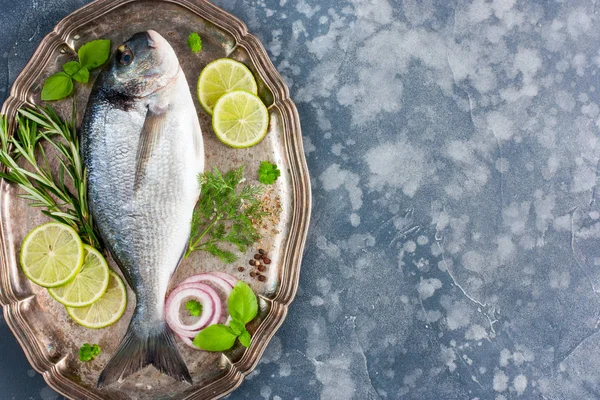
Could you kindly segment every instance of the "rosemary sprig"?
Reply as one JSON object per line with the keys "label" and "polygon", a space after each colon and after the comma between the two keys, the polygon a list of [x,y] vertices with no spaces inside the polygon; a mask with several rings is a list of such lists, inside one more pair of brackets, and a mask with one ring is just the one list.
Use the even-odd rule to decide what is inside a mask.
{"label": "rosemary sprig", "polygon": [[194,211],[192,221],[191,234],[185,256],[187,258],[191,252],[198,250],[206,251],[228,264],[235,261],[239,258],[232,252],[223,247],[223,243],[233,245],[242,252],[246,251],[248,247],[257,241],[260,237],[254,225],[260,222],[265,213],[261,210],[258,197],[262,192],[262,187],[253,185],[240,186],[245,180],[243,176],[245,166],[242,166],[223,174],[216,168],[209,172],[199,175],[199,181],[201,185],[201,197]]}
{"label": "rosemary sprig", "polygon": [[[75,128],[76,114],[74,105],[71,121],[66,123],[51,107],[33,107],[19,109],[16,118],[16,126],[14,135],[10,136],[7,119],[0,115],[0,163],[6,167],[0,174],[0,177],[16,184],[26,193],[18,195],[30,201],[31,206],[43,208],[42,213],[53,219],[71,226],[78,231],[83,241],[99,249],[101,244],[88,207],[86,170],[80,155],[79,142]],[[57,150],[59,163],[58,176],[53,176],[42,142],[47,142]],[[73,190],[69,189],[67,181],[71,184]],[[25,160],[19,163],[18,159]]]}

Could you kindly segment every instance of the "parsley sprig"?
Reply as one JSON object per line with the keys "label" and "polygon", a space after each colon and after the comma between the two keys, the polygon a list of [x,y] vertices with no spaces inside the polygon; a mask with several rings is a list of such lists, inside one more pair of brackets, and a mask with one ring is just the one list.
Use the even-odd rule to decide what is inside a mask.
{"label": "parsley sprig", "polygon": [[244,165],[223,174],[216,168],[199,176],[201,187],[201,196],[193,214],[191,232],[185,257],[198,250],[205,251],[217,257],[223,262],[231,263],[237,260],[238,256],[223,246],[232,245],[242,252],[244,252],[261,237],[253,223],[259,222],[265,214],[260,207],[260,201],[258,197],[262,192],[262,187],[253,185],[243,185]]}
{"label": "parsley sprig", "polygon": [[198,33],[194,32],[193,32],[189,34],[187,42],[188,46],[192,52],[197,53],[201,51],[203,47],[202,41],[201,38]]}
{"label": "parsley sprig", "polygon": [[194,338],[193,343],[196,347],[204,350],[218,352],[230,349],[234,344],[237,338],[244,347],[249,347],[251,340],[251,335],[246,329],[246,324],[253,320],[256,316],[258,312],[258,304],[256,296],[247,283],[239,281],[233,289],[228,299],[228,310],[232,320],[229,325],[218,324],[214,324],[204,329]]}
{"label": "parsley sprig", "polygon": [[[18,111],[14,135],[10,135],[7,119],[0,115],[0,163],[7,168],[0,172],[0,177],[16,184],[25,192],[18,195],[30,201],[30,206],[42,208],[42,213],[53,219],[71,226],[78,231],[83,241],[99,249],[100,244],[99,235],[94,226],[87,199],[87,173],[81,158],[79,144],[75,127],[75,108],[70,122],[66,122],[50,107],[33,106],[32,108],[23,108]],[[43,144],[45,142],[52,146],[58,153],[59,168],[57,174],[52,173]]]}
{"label": "parsley sprig", "polygon": [[188,311],[191,316],[195,316],[198,317],[201,315],[202,311],[202,304],[195,300],[189,300],[188,302],[187,300],[185,307]]}
{"label": "parsley sprig", "polygon": [[265,160],[260,164],[258,172],[258,179],[261,183],[266,184],[273,184],[277,179],[281,173],[277,165]]}
{"label": "parsley sprig", "polygon": [[84,361],[84,362],[93,360],[96,357],[101,353],[101,351],[100,347],[96,344],[90,345],[89,343],[85,343],[80,347],[78,355],[80,360],[80,361]]}

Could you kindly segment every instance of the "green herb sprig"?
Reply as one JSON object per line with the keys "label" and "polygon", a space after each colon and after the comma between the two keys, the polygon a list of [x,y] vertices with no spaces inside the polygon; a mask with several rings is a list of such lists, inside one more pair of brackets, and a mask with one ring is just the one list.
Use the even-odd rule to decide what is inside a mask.
{"label": "green herb sprig", "polygon": [[191,32],[188,37],[187,44],[190,49],[192,52],[197,53],[201,51],[203,47],[202,41],[201,38],[198,33],[194,32]]}
{"label": "green herb sprig", "polygon": [[232,320],[229,325],[217,324],[211,325],[203,330],[194,338],[193,343],[196,347],[204,350],[218,352],[230,349],[234,344],[237,338],[244,347],[249,347],[251,340],[251,335],[246,329],[246,324],[253,320],[256,316],[258,312],[258,304],[256,296],[247,283],[239,281],[233,289],[228,299],[228,309]]}
{"label": "green herb sprig", "polygon": [[41,94],[41,99],[44,101],[58,100],[67,97],[72,93],[74,85],[72,80],[82,83],[87,83],[89,80],[90,70],[97,68],[106,62],[110,55],[110,48],[111,44],[110,40],[93,40],[82,45],[78,51],[78,61],[69,61],[62,66],[63,70],[52,75],[45,80]]}
{"label": "green herb sprig", "polygon": [[262,187],[253,185],[242,185],[243,180],[244,166],[242,166],[223,174],[216,168],[211,172],[207,172],[199,176],[199,181],[201,185],[201,197],[194,211],[192,220],[191,233],[185,257],[189,256],[193,251],[200,250],[205,251],[217,257],[223,262],[231,263],[239,258],[232,252],[222,246],[227,244],[235,246],[239,251],[243,252],[260,238],[254,224],[259,222],[265,214],[261,209],[258,197],[262,192]]}
{"label": "green herb sprig", "polygon": [[191,316],[195,316],[198,317],[201,315],[202,309],[202,304],[195,300],[189,300],[188,302],[187,300],[185,307]]}
{"label": "green herb sprig", "polygon": [[[53,219],[71,226],[78,231],[83,241],[97,248],[101,245],[99,233],[95,230],[87,199],[87,173],[80,155],[79,143],[75,127],[75,108],[70,122],[66,122],[50,107],[33,106],[32,108],[23,108],[18,111],[16,118],[16,127],[14,135],[10,137],[7,119],[0,115],[0,163],[7,168],[0,172],[0,177],[17,184],[25,193],[18,195],[30,201],[31,206],[43,208],[42,213]],[[42,142],[47,142],[57,150],[59,163],[58,176],[53,176]],[[69,184],[73,189],[69,189]]]}
{"label": "green herb sprig", "polygon": [[268,161],[262,161],[259,167],[258,174],[258,179],[261,183],[266,184],[273,184],[280,175],[281,173],[277,165],[272,163]]}
{"label": "green herb sprig", "polygon": [[85,362],[93,360],[96,357],[101,353],[101,351],[100,347],[96,344],[90,345],[89,343],[85,343],[80,347],[78,355],[79,356],[79,360]]}

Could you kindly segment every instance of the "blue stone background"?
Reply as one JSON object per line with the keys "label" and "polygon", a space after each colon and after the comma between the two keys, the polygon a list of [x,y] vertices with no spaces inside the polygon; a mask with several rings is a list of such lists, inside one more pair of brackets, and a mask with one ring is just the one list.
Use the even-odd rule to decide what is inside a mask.
{"label": "blue stone background", "polygon": [[[305,149],[313,184],[314,208],[298,295],[281,330],[277,333],[257,369],[230,399],[423,399],[600,399],[600,207],[598,203],[600,103],[598,77],[600,32],[597,1],[476,0],[472,1],[416,0],[223,0],[214,2],[244,20],[264,44],[272,60],[287,81],[300,112]],[[79,0],[0,0],[0,96],[1,100],[44,34],[66,15],[87,2]],[[6,324],[0,324],[0,391],[2,399],[60,399],[30,367]]]}

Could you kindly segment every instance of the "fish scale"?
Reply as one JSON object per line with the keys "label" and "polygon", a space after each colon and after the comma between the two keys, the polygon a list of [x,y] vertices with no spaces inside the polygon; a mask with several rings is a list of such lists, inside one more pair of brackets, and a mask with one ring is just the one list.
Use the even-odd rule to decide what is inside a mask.
{"label": "fish scale", "polygon": [[[193,210],[199,195],[197,175],[203,171],[204,159],[201,131],[189,87],[172,48],[164,38],[154,31],[137,33],[119,48],[104,71],[99,75],[89,100],[82,128],[82,156],[88,171],[88,180],[90,208],[104,242],[136,295],[136,307],[124,339],[100,375],[98,386],[103,386],[122,379],[149,364],[177,379],[191,382],[191,376],[176,347],[173,334],[164,321],[164,301],[170,278],[180,262],[188,241]],[[126,60],[122,54],[131,54]]]}

